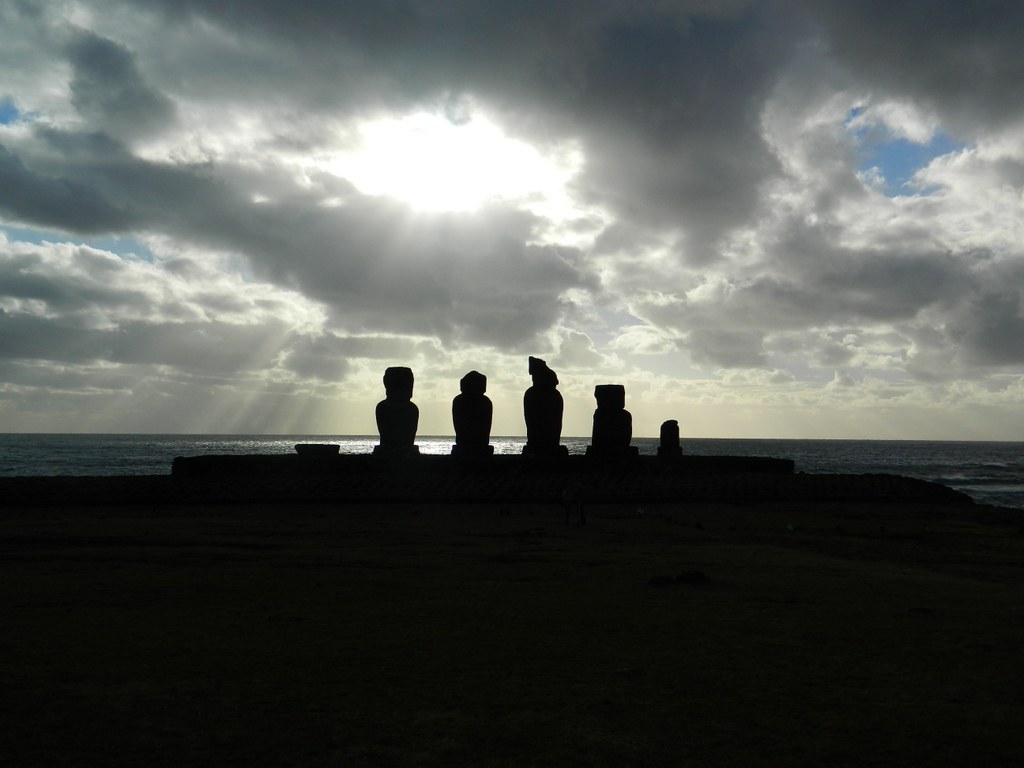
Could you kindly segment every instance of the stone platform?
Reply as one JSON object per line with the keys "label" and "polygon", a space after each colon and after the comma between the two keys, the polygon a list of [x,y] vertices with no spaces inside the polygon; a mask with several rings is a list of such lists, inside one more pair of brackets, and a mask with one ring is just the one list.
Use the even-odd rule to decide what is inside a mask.
{"label": "stone platform", "polygon": [[605,461],[583,456],[570,456],[546,461],[515,456],[496,456],[476,461],[459,460],[449,456],[422,455],[397,460],[378,455],[334,456],[289,454],[269,455],[177,457],[171,475],[132,477],[34,477],[0,478],[0,506],[49,506],[75,504],[155,504],[289,502],[364,502],[479,501],[501,503],[561,501],[563,490],[571,483],[582,483],[587,501],[643,504],[658,501],[918,501],[933,503],[972,504],[969,496],[939,484],[893,475],[795,475],[793,461],[775,458],[686,456],[669,459],[645,456],[619,461]]}
{"label": "stone platform", "polygon": [[513,455],[491,455],[478,458],[462,458],[445,455],[415,454],[392,456],[385,454],[325,454],[298,450],[295,454],[267,455],[212,455],[175,458],[171,474],[178,478],[202,479],[236,477],[288,476],[353,478],[368,475],[387,477],[452,476],[460,477],[559,476],[610,475],[646,478],[749,474],[760,475],[793,475],[795,463],[789,459],[730,456],[681,456],[668,459],[631,454],[620,458],[605,458],[589,455],[557,455],[549,457]]}

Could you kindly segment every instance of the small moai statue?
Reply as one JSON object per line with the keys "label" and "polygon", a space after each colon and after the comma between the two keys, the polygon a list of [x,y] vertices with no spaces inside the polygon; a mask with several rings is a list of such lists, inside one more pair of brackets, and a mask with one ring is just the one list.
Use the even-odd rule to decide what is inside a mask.
{"label": "small moai statue", "polygon": [[377,404],[375,413],[381,443],[373,449],[375,454],[388,454],[397,456],[418,454],[419,448],[414,444],[418,423],[419,409],[411,400],[413,392],[414,378],[412,370],[406,367],[388,367],[385,372],[383,379],[387,397]]}
{"label": "small moai statue", "polygon": [[529,372],[532,378],[533,384],[524,394],[524,411],[527,435],[527,442],[523,449],[523,454],[540,457],[568,456],[568,447],[560,445],[564,404],[562,396],[557,390],[558,381],[556,373],[548,367],[545,361],[531,356],[529,360]]}
{"label": "small moai statue", "polygon": [[638,449],[630,445],[632,434],[632,418],[630,413],[625,410],[625,388],[621,385],[599,385],[594,389],[598,407],[594,412],[592,441],[587,450],[587,455],[605,458],[625,458],[638,455]]}
{"label": "small moai statue", "polygon": [[680,437],[678,421],[674,420],[668,420],[661,425],[660,434],[660,443],[657,454],[661,458],[675,458],[683,456],[679,441]]}
{"label": "small moai statue", "polygon": [[453,456],[468,457],[477,457],[492,456],[494,449],[489,443],[490,431],[492,423],[493,406],[491,400],[485,395],[487,382],[486,376],[476,371],[470,371],[460,381],[460,394],[453,399],[452,411],[456,440],[451,452]]}

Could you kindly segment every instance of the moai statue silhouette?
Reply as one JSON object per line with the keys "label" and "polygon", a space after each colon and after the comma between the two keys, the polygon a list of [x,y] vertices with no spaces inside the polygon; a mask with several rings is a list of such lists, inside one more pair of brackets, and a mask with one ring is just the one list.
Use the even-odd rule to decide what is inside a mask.
{"label": "moai statue silhouette", "polygon": [[456,442],[452,449],[452,456],[469,457],[492,456],[494,448],[489,442],[493,411],[492,401],[485,395],[487,382],[486,376],[476,371],[470,371],[460,381],[460,394],[453,399],[452,412],[456,438]]}
{"label": "moai statue silhouette", "polygon": [[558,381],[556,373],[548,367],[545,361],[530,356],[529,361],[529,372],[534,383],[524,394],[524,411],[527,435],[527,441],[522,454],[540,457],[557,456],[564,456],[568,454],[568,448],[560,445],[564,403],[561,395],[557,390]]}
{"label": "moai statue silhouette", "polygon": [[630,445],[632,434],[632,418],[630,413],[625,410],[625,388],[621,385],[599,385],[594,389],[598,407],[594,412],[592,440],[586,455],[607,458],[625,458],[638,455],[638,449]]}
{"label": "moai statue silhouette", "polygon": [[395,455],[418,454],[418,447],[414,444],[418,423],[419,410],[411,400],[413,392],[414,378],[412,370],[406,367],[388,367],[385,372],[383,379],[387,397],[376,405],[376,419],[381,443],[375,447],[374,452]]}
{"label": "moai statue silhouette", "polygon": [[660,434],[660,443],[657,454],[660,458],[674,458],[683,456],[679,441],[680,437],[678,421],[674,420],[668,420],[661,425]]}

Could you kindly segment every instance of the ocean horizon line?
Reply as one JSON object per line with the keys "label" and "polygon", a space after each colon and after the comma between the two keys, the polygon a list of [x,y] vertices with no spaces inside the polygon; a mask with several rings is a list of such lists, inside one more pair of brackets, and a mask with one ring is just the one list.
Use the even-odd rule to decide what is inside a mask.
{"label": "ocean horizon line", "polygon": [[[0,436],[51,436],[140,437],[145,436],[166,437],[241,438],[279,438],[283,439],[320,437],[359,440],[374,440],[380,438],[378,433],[347,433],[329,432],[319,433],[301,432],[291,433],[269,432],[162,432],[140,431],[111,432],[67,431],[0,431]],[[913,437],[907,438],[877,437],[768,437],[681,435],[679,440],[766,441],[788,441],[795,442],[824,441],[926,443],[992,443],[1007,444],[1024,443],[1024,438],[1017,440],[1004,439]],[[455,440],[454,433],[417,435],[416,440]],[[490,440],[526,440],[526,434],[516,435],[492,435]],[[591,435],[565,435],[560,439],[575,442],[591,439]],[[633,440],[660,440],[658,435],[633,435]]]}

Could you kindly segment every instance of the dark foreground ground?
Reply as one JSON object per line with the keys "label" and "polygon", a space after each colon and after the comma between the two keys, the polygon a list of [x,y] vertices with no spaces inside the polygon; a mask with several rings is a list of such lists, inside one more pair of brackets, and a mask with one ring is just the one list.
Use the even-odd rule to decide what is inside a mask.
{"label": "dark foreground ground", "polygon": [[694,502],[595,506],[585,527],[565,524],[560,507],[542,504],[305,504],[0,509],[0,764],[4,766],[896,766],[1019,766],[1024,749],[1024,539],[1017,514],[964,506],[828,503],[717,504]]}

